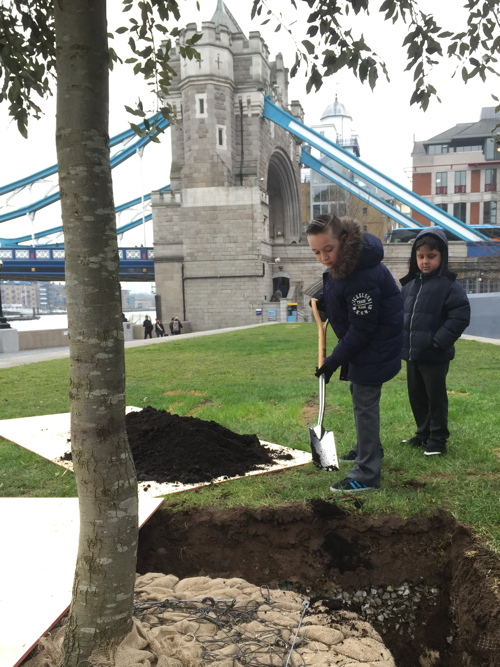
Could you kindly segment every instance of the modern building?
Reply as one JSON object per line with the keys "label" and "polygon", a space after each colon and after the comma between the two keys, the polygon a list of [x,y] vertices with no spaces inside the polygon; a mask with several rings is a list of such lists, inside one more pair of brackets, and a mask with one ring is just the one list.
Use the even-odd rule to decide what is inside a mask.
{"label": "modern building", "polygon": [[152,309],[154,310],[156,306],[155,301],[155,295],[150,293],[131,293],[130,298],[128,302],[130,304],[129,307],[133,309],[141,309],[143,310]]}
{"label": "modern building", "polygon": [[9,306],[14,306],[17,310],[21,309],[29,311],[38,312],[40,305],[40,299],[39,295],[38,284],[25,281],[2,281],[0,285],[1,293],[1,298],[3,307],[8,309]]}
{"label": "modern building", "polygon": [[[333,214],[339,217],[346,216],[354,217],[361,222],[364,228],[382,239],[390,229],[392,225],[384,215],[357,197],[312,169],[307,171],[305,178],[310,181],[310,220],[322,214]],[[357,157],[361,155],[359,139],[353,125],[353,119],[346,107],[335,94],[335,100],[325,108],[321,116],[319,124],[310,126],[321,135],[337,144]],[[356,183],[360,187],[370,194],[384,198],[387,196],[379,192],[377,188],[369,183],[363,181],[352,172],[330,158],[319,153],[314,156],[340,174]]]}
{"label": "modern building", "polygon": [[[500,121],[500,113],[495,111],[495,107],[483,107],[478,121],[459,124],[425,141],[415,142],[413,152],[413,191],[422,196],[466,224],[498,224],[500,220],[498,208],[499,194],[498,176],[500,165],[500,145],[494,141]],[[429,225],[429,220],[414,210],[411,214],[416,220]]]}
{"label": "modern building", "polygon": [[65,284],[60,284],[49,282],[37,282],[40,301],[40,310],[45,312],[66,311],[66,291]]}

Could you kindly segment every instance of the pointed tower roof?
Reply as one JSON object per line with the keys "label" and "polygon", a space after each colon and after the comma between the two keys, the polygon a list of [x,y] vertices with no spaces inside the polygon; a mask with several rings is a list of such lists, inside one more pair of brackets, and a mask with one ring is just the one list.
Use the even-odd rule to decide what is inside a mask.
{"label": "pointed tower roof", "polygon": [[225,26],[229,29],[231,33],[244,33],[240,27],[223,1],[224,0],[217,0],[217,7],[215,12],[211,20],[217,27],[221,25]]}
{"label": "pointed tower roof", "polygon": [[338,97],[336,94],[335,100],[332,104],[328,105],[321,116],[321,120],[331,117],[337,117],[341,116],[350,118],[352,121],[352,117],[343,104],[338,101]]}

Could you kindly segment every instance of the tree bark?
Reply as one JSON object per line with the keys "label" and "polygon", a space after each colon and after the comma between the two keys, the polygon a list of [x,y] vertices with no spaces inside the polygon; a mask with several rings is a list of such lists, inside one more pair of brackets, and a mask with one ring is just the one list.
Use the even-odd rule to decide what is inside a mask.
{"label": "tree bark", "polygon": [[80,534],[71,608],[66,632],[64,667],[86,664],[94,651],[113,648],[131,629],[138,532],[138,508],[136,475],[125,429],[125,391],[124,342],[118,270],[119,266],[109,149],[108,125],[109,105],[106,0],[55,0],[57,64],[57,115],[56,138],[66,258],[66,279],[70,364],[71,448],[78,490],[80,513]]}

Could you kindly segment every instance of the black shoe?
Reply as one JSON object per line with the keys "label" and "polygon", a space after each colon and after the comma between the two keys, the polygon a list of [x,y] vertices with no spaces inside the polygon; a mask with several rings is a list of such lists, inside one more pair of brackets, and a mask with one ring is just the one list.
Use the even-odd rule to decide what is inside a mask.
{"label": "black shoe", "polygon": [[407,439],[402,440],[400,444],[408,444],[414,447],[425,447],[427,443],[417,436]]}
{"label": "black shoe", "polygon": [[446,453],[446,444],[442,443],[428,443],[425,450],[423,455],[429,456],[438,455],[442,455]]}
{"label": "black shoe", "polygon": [[344,455],[340,457],[340,460],[345,461],[353,461],[356,459],[357,455],[356,451],[353,449]]}
{"label": "black shoe", "polygon": [[330,487],[330,491],[335,492],[347,492],[354,493],[370,491],[375,489],[377,487],[372,487],[360,482],[346,478],[335,484]]}

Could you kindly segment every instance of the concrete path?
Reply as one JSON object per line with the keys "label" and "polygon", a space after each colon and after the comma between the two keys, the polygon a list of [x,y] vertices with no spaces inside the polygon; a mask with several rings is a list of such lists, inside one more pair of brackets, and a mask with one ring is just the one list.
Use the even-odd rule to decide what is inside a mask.
{"label": "concrete path", "polygon": [[[0,369],[63,358],[69,358],[69,346],[63,347],[31,350],[27,350],[14,353],[0,353]],[[234,331],[272,325],[277,324],[274,322],[270,322],[232,328],[227,328],[182,334],[178,336],[169,336],[161,338],[143,339],[136,339],[125,342],[125,349],[160,344],[168,344],[181,339],[219,334]]]}
{"label": "concrete path", "polygon": [[498,345],[500,345],[500,339],[487,338],[483,337],[473,336],[464,334],[460,337],[466,340],[475,340],[479,342],[483,342]]}

